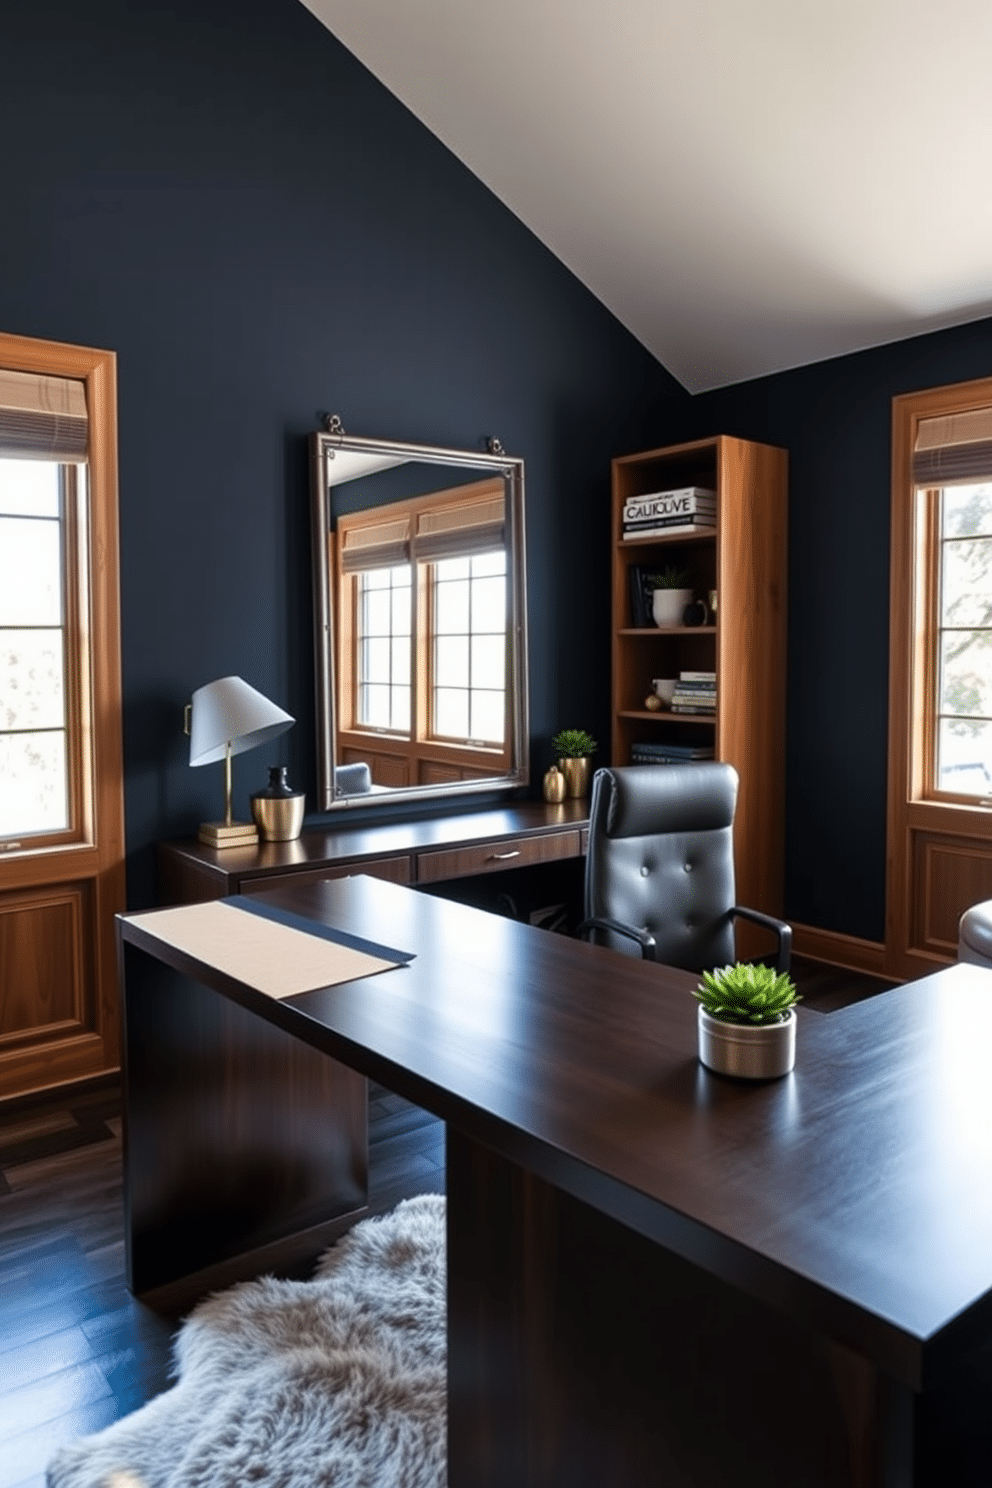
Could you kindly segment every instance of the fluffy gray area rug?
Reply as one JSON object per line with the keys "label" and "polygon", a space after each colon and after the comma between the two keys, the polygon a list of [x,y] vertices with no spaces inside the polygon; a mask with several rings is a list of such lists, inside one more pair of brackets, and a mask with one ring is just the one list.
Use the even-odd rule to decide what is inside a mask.
{"label": "fluffy gray area rug", "polygon": [[268,1278],[238,1285],[199,1304],[184,1323],[173,1346],[177,1385],[101,1432],[60,1450],[47,1467],[48,1488],[394,1488],[440,1488],[446,1481],[445,1198],[425,1195],[401,1203],[391,1214],[362,1222],[321,1258],[313,1281],[293,1282]]}

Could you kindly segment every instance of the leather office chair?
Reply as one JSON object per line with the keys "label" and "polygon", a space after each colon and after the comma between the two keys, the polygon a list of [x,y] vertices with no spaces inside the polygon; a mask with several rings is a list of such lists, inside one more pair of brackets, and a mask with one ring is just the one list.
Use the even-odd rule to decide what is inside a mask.
{"label": "leather office chair", "polygon": [[964,912],[959,921],[958,961],[992,968],[992,900],[987,900],[970,907]]}
{"label": "leather office chair", "polygon": [[778,940],[777,970],[790,969],[792,927],[768,915],[736,905],[733,854],[733,826],[739,775],[728,763],[706,762],[682,765],[642,766],[599,769],[593,778],[589,843],[586,863],[584,919],[577,934],[620,951],[699,972],[735,962],[734,918],[745,918],[772,931]]}

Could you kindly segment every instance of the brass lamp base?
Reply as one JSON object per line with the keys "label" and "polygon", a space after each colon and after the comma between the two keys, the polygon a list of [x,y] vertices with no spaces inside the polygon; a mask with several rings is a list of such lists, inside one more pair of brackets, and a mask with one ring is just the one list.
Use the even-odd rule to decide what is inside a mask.
{"label": "brass lamp base", "polygon": [[198,835],[199,840],[206,845],[219,849],[239,847],[250,847],[258,844],[258,831],[252,822],[209,822],[201,824]]}

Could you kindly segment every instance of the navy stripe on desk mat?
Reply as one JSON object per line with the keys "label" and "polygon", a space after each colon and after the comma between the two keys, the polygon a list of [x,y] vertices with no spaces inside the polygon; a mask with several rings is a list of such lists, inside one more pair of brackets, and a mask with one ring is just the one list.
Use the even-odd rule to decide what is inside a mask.
{"label": "navy stripe on desk mat", "polygon": [[249,896],[235,895],[227,897],[226,904],[297,930],[373,956],[405,964],[415,958],[415,954],[395,949],[328,926],[293,912],[258,903]]}

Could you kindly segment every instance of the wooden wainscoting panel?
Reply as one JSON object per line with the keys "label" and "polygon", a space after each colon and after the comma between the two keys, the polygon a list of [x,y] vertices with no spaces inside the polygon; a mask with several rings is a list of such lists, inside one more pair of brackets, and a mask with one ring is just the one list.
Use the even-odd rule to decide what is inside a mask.
{"label": "wooden wainscoting panel", "polygon": [[958,924],[961,915],[971,905],[992,897],[992,864],[988,841],[926,832],[913,832],[912,881],[913,886],[910,949],[953,960],[957,952]]}
{"label": "wooden wainscoting panel", "polygon": [[90,886],[86,883],[0,893],[0,1048],[6,1049],[47,1039],[64,1038],[68,1033],[94,1030],[95,1023],[92,955],[85,928],[91,919]]}
{"label": "wooden wainscoting panel", "polygon": [[871,941],[836,932],[792,922],[795,953],[841,968],[881,977],[886,976],[886,949],[884,943]]}
{"label": "wooden wainscoting panel", "polygon": [[63,884],[0,892],[0,1099],[99,1074],[116,1063],[116,1020],[112,1041],[107,1035],[107,1016],[100,995],[97,949],[93,940],[100,913],[94,905],[98,887],[91,879]]}

